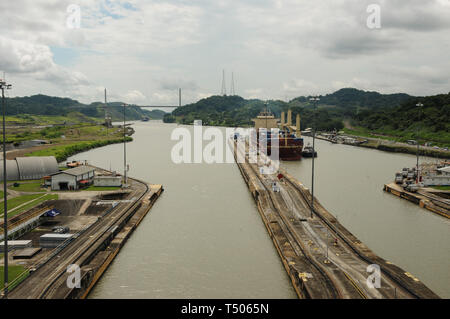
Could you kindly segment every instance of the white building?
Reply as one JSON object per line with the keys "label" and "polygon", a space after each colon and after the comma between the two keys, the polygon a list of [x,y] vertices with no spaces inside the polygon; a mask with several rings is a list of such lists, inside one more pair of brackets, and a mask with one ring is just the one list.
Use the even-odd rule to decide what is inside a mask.
{"label": "white building", "polygon": [[422,175],[422,182],[423,182],[425,186],[450,186],[450,166],[446,166],[446,167],[435,169],[437,170],[429,171],[424,171]]}
{"label": "white building", "polygon": [[51,176],[51,186],[52,190],[77,190],[81,187],[91,185],[93,181],[95,173],[95,168],[88,166],[78,166],[78,167],[70,169],[49,175]]}
{"label": "white building", "polygon": [[103,187],[120,187],[122,184],[122,177],[120,176],[102,175],[98,175],[94,177],[94,186]]}

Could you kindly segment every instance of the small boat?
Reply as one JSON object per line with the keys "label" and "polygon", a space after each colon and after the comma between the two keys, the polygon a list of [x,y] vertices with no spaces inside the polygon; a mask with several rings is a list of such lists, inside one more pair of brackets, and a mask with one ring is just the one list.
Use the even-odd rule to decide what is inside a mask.
{"label": "small boat", "polygon": [[313,147],[309,144],[306,146],[305,146],[302,152],[302,156],[308,158],[312,158],[314,153],[314,157],[317,157],[317,151],[313,150]]}
{"label": "small boat", "polygon": [[151,119],[147,116],[142,116],[141,120],[145,122],[149,121]]}

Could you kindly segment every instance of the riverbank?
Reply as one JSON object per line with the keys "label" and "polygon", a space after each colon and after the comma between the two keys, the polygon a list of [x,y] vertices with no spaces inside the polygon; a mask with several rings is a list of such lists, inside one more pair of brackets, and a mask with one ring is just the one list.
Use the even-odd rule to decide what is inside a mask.
{"label": "riverbank", "polygon": [[[37,228],[24,234],[20,239],[32,241],[34,247],[42,247],[39,255],[21,263],[26,264],[32,273],[9,294],[9,298],[48,298],[52,299],[85,298],[118,253],[133,232],[144,218],[163,191],[162,185],[156,185],[132,178],[128,178],[128,188],[114,191],[78,192],[76,197],[65,192],[69,197],[55,201],[51,201],[51,205],[61,213],[55,217],[42,217]],[[41,236],[50,232],[55,226],[68,228],[73,236],[63,244],[54,249],[41,246]],[[74,264],[74,260],[80,268],[80,285],[77,289],[66,286],[67,278],[70,274],[66,272],[67,265]],[[109,172],[95,166],[97,173],[105,174]],[[107,207],[112,203],[111,199],[115,200],[116,205]],[[11,265],[15,264],[11,259]]]}
{"label": "riverbank", "polygon": [[[392,140],[377,138],[371,138],[361,135],[346,134],[344,135],[337,135],[340,137],[348,137],[358,142],[352,143],[343,143],[343,144],[360,147],[374,149],[387,152],[396,153],[410,154],[415,155],[417,154],[417,145],[410,145]],[[445,159],[450,159],[450,151],[446,151],[442,149],[436,149],[431,147],[419,146],[419,155],[428,157],[432,158]],[[330,138],[319,133],[316,136],[316,138],[333,143],[335,143]]]}
{"label": "riverbank", "polygon": [[[115,139],[110,139],[94,141],[84,141],[78,142],[62,145],[58,145],[35,151],[30,152],[25,156],[55,156],[57,161],[60,162],[65,161],[69,157],[82,152],[92,149],[112,144],[123,143],[123,138],[113,138]],[[126,137],[126,142],[131,142],[133,139],[130,137]]]}

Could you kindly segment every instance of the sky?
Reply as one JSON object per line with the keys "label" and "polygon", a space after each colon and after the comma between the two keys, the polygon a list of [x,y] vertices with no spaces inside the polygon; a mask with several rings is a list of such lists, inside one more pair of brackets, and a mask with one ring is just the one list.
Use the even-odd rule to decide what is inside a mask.
{"label": "sky", "polygon": [[190,103],[211,95],[220,94],[222,86],[222,71],[225,70],[226,88],[229,93],[233,73],[236,94],[248,98],[288,100],[298,96],[331,93],[341,88],[349,87],[385,93],[406,93],[419,96],[450,92],[450,0],[174,0],[170,1],[132,0],[22,0],[2,1],[0,7],[0,68],[14,88],[8,92],[9,96],[25,96],[40,94],[73,98],[85,103],[103,100],[103,89],[107,87],[109,100],[144,105],[178,105],[178,87],[182,88],[182,104]]}

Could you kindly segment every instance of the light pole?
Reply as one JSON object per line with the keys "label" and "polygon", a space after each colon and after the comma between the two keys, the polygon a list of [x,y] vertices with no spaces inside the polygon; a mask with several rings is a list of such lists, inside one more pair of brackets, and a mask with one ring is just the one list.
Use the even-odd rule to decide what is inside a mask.
{"label": "light pole", "polygon": [[127,172],[126,153],[126,135],[125,116],[125,108],[129,105],[124,103],[122,104],[123,108],[123,132],[124,150],[124,183],[123,187],[126,188],[127,186]]}
{"label": "light pole", "polygon": [[313,142],[312,163],[312,172],[311,193],[311,218],[313,218],[314,210],[314,171],[315,165],[314,167],[315,161],[315,153],[316,155],[315,148],[315,143],[316,123],[316,116],[315,112],[317,107],[317,104],[320,99],[318,96],[310,98],[310,101],[312,101],[314,106],[313,111],[314,112],[313,117],[313,128],[312,132]]}
{"label": "light pole", "polygon": [[419,150],[420,146],[419,139],[419,129],[421,114],[421,109],[424,105],[423,104],[419,102],[416,106],[419,107],[419,122],[417,128],[417,138],[416,136],[417,142],[417,159],[416,168],[417,178],[416,183],[418,184],[420,180],[419,175]]}
{"label": "light pole", "polygon": [[4,255],[4,298],[6,299],[8,295],[8,249],[7,238],[8,234],[7,229],[7,183],[6,160],[6,142],[5,121],[6,107],[4,91],[6,89],[10,89],[12,88],[11,84],[7,84],[4,80],[0,79],[0,88],[2,91],[2,106],[3,128],[3,177],[4,209]]}

